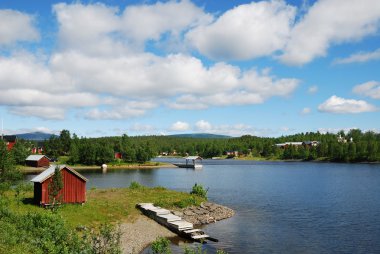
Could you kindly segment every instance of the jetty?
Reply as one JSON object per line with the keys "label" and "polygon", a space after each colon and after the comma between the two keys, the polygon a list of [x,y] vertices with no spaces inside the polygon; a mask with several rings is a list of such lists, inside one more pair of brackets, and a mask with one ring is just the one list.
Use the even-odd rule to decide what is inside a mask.
{"label": "jetty", "polygon": [[185,163],[174,163],[175,166],[182,168],[188,168],[201,169],[203,167],[201,163],[202,162],[202,158],[199,156],[189,156],[184,158],[185,159]]}
{"label": "jetty", "polygon": [[181,237],[197,242],[204,243],[208,240],[218,242],[218,239],[213,238],[206,234],[200,229],[194,228],[193,224],[184,220],[180,217],[175,215],[168,210],[157,206],[155,206],[151,203],[140,203],[135,206],[141,210],[143,214],[154,220],[163,226],[164,226]]}

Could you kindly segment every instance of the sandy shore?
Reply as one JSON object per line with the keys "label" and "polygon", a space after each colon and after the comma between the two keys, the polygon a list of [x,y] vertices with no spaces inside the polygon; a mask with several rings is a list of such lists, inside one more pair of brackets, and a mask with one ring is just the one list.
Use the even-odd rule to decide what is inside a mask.
{"label": "sandy shore", "polygon": [[153,220],[146,217],[140,214],[133,223],[125,223],[121,224],[120,229],[123,234],[121,240],[122,248],[124,254],[138,254],[146,247],[160,236],[169,238],[170,237],[174,237],[177,235],[157,223]]}

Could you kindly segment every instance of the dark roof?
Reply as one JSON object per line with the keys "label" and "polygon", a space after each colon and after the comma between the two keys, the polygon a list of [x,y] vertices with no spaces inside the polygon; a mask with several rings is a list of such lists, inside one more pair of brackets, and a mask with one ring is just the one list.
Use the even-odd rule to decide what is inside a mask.
{"label": "dark roof", "polygon": [[3,138],[5,141],[10,142],[15,142],[17,138],[17,136],[15,135],[4,135]]}

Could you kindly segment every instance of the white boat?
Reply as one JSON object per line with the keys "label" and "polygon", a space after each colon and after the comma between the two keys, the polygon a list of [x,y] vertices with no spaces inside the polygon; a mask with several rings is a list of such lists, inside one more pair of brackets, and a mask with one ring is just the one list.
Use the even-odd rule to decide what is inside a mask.
{"label": "white boat", "polygon": [[183,158],[185,159],[185,163],[174,163],[175,166],[182,168],[189,168],[200,169],[204,166],[201,164],[202,158],[199,156],[190,156]]}

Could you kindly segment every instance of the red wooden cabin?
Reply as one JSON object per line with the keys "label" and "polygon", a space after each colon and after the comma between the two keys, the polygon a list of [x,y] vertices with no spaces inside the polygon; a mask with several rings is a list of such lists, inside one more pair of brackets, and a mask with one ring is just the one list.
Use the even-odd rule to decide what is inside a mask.
{"label": "red wooden cabin", "polygon": [[[63,188],[58,195],[62,197],[61,202],[66,203],[86,203],[86,183],[88,180],[83,176],[73,169],[66,166],[60,166],[60,169],[63,180]],[[54,174],[56,166],[53,165],[47,169],[40,174],[33,178],[31,181],[34,182],[34,199],[35,203],[42,205],[49,205],[50,202],[49,197],[49,185],[52,180],[52,177]]]}
{"label": "red wooden cabin", "polygon": [[13,135],[8,135],[6,136],[2,136],[2,138],[5,142],[7,146],[7,150],[10,151],[16,143],[17,139],[17,136]]}
{"label": "red wooden cabin", "polygon": [[115,152],[114,154],[114,158],[117,159],[122,159],[122,157],[123,157],[121,152]]}
{"label": "red wooden cabin", "polygon": [[25,161],[26,166],[35,167],[48,167],[50,164],[50,160],[47,156],[43,155],[31,155],[27,157]]}

